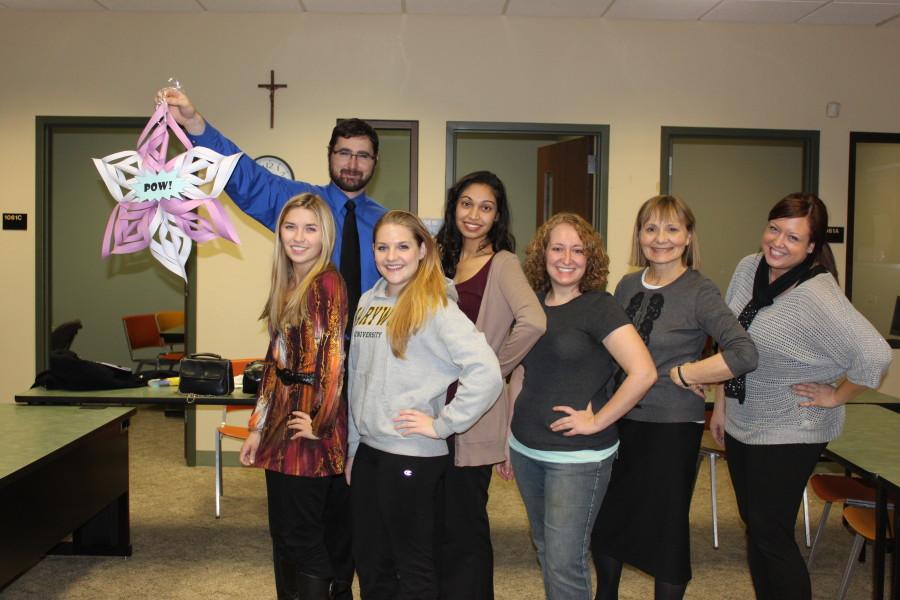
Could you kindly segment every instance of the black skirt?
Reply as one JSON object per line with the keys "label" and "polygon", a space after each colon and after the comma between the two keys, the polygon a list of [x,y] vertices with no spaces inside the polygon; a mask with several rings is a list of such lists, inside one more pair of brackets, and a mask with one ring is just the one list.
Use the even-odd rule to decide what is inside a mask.
{"label": "black skirt", "polygon": [[618,422],[620,445],[605,498],[592,533],[592,550],[595,554],[608,556],[633,566],[667,583],[682,584],[691,580],[689,514],[700,444],[704,427],[702,423],[652,423],[623,419]]}

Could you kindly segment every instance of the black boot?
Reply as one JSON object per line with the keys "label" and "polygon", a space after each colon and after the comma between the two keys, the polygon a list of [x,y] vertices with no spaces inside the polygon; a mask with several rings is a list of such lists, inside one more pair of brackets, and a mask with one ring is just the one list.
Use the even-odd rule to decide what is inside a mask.
{"label": "black boot", "polygon": [[301,573],[296,573],[296,580],[299,600],[331,600],[332,596],[331,594],[332,580],[327,578],[318,577]]}
{"label": "black boot", "polygon": [[334,580],[332,584],[332,594],[331,598],[334,600],[353,600],[352,585],[350,582]]}
{"label": "black boot", "polygon": [[274,561],[275,582],[276,588],[277,600],[300,600],[296,567],[292,562],[287,560],[276,557]]}

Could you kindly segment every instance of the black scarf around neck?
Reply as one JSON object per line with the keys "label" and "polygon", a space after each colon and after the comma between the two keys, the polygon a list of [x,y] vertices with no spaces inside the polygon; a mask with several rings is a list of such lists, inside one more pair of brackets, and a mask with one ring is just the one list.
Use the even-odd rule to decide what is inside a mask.
{"label": "black scarf around neck", "polygon": [[[758,312],[763,308],[772,304],[775,298],[789,289],[819,274],[826,272],[825,268],[820,265],[813,266],[814,255],[810,253],[804,261],[769,283],[769,267],[764,256],[761,257],[754,277],[752,298],[743,309],[738,317],[739,322],[747,331]],[[730,380],[725,383],[725,394],[729,397],[736,398],[741,405],[744,401],[746,391],[745,376],[741,375]]]}

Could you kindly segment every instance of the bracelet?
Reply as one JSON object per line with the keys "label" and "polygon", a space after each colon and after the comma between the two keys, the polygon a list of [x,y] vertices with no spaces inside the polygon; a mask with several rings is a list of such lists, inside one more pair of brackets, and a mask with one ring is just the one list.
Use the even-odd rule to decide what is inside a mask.
{"label": "bracelet", "polygon": [[682,366],[684,365],[678,365],[676,369],[679,378],[683,386],[683,387],[687,388],[691,386],[690,385],[685,379],[682,370]]}

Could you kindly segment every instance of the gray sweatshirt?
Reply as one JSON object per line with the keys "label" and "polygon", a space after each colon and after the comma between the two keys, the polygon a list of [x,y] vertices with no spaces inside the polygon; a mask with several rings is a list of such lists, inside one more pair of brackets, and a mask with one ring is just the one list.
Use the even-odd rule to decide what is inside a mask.
{"label": "gray sweatshirt", "polygon": [[[447,280],[448,304],[438,309],[409,340],[404,359],[393,356],[385,329],[397,298],[386,296],[386,282],[381,278],[371,290],[362,295],[355,317],[348,363],[349,407],[348,455],[353,457],[360,442],[378,450],[401,455],[428,457],[449,454],[445,439],[433,439],[418,435],[402,436],[395,428],[393,420],[402,409],[417,409],[434,417],[434,429],[441,438],[466,431],[490,408],[499,396],[503,382],[497,358],[484,336],[456,305],[457,294],[451,280]],[[456,396],[445,405],[447,387],[458,379],[459,384]]]}

